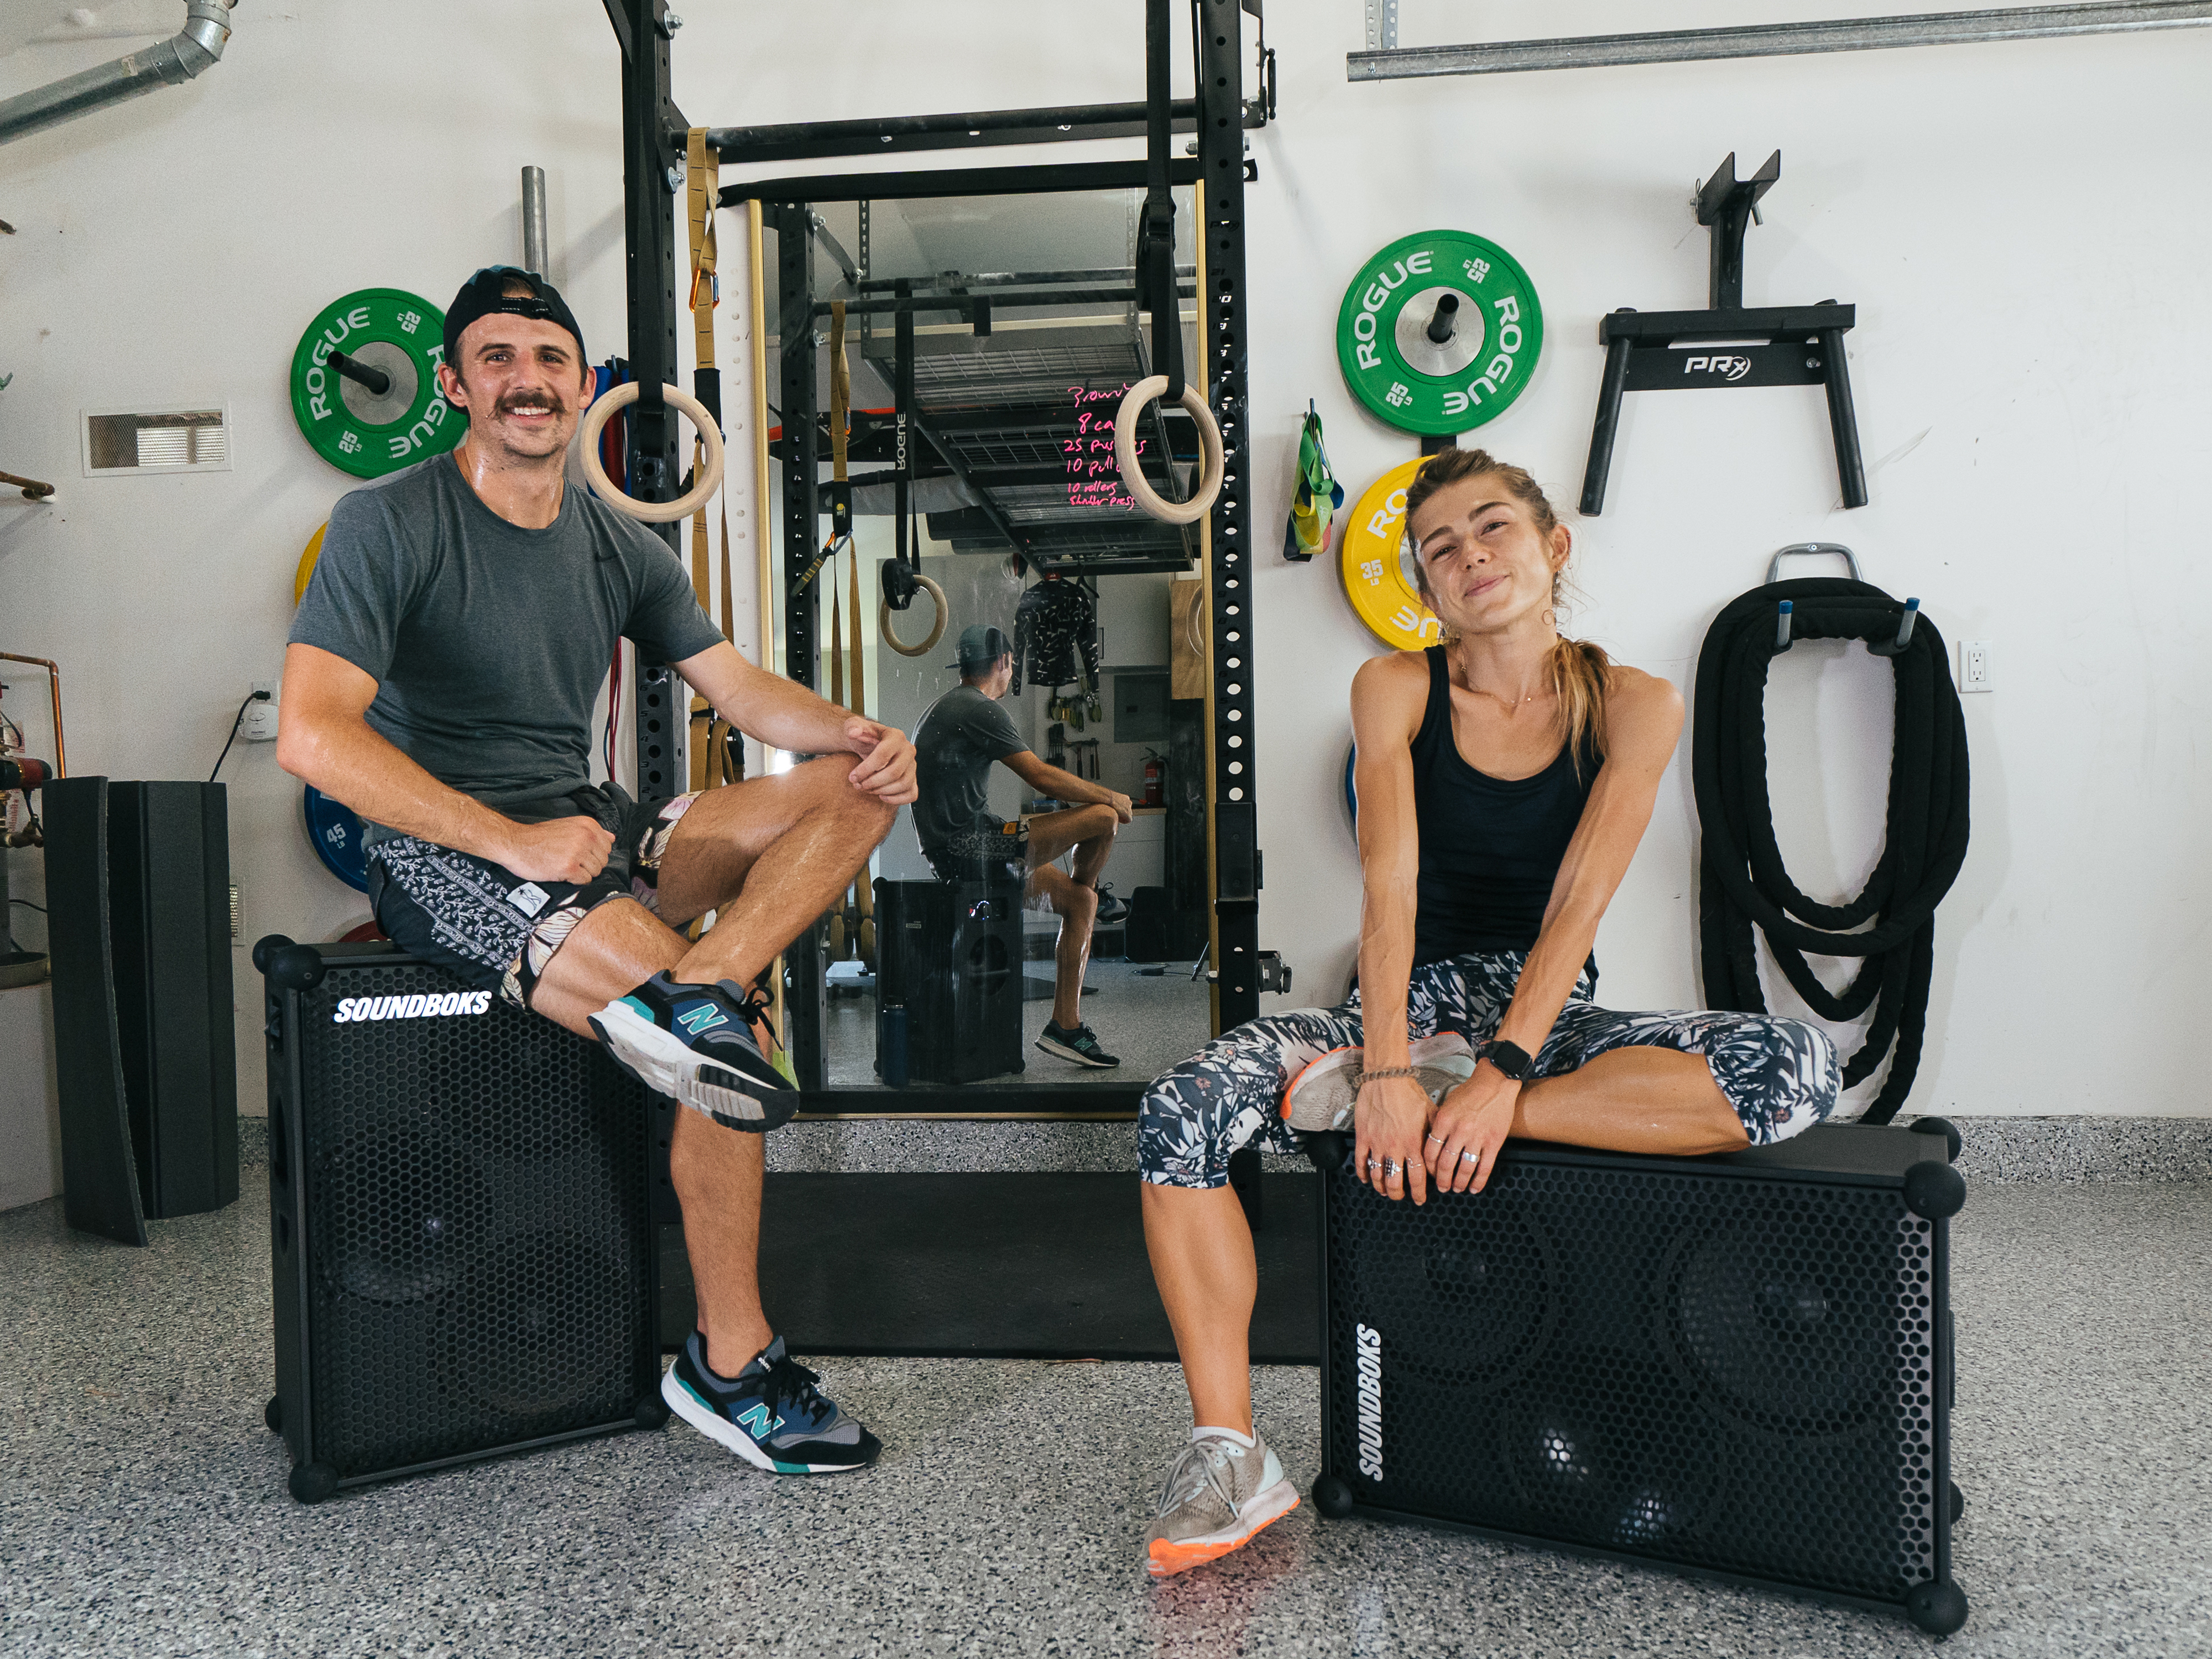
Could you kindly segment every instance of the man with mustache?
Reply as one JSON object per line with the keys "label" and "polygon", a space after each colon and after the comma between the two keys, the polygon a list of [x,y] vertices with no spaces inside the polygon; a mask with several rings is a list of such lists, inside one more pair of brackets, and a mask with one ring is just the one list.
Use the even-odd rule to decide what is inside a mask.
{"label": "man with mustache", "polygon": [[[602,1042],[633,1075],[683,1104],[670,1151],[699,1298],[700,1326],[664,1380],[663,1396],[685,1420],[756,1466],[788,1474],[839,1471],[872,1462],[880,1443],[824,1396],[763,1319],[756,1274],[764,1132],[788,1120],[798,1097],[770,1061],[775,1039],[757,983],[786,945],[844,892],[915,789],[912,744],[741,658],[697,605],[683,566],[659,537],[566,481],[564,460],[594,380],[574,317],[550,284],[516,269],[490,266],[465,283],[447,314],[440,390],[470,423],[461,445],[339,501],[287,647],[278,762],[368,821],[371,903],[389,937],[475,986]],[[612,786],[590,782],[591,714],[617,638],[627,636],[651,659],[670,664],[735,726],[778,749],[815,757],[784,773],[642,809]],[[695,945],[678,930],[711,910],[717,921]],[[527,1133],[528,1087],[515,1079],[514,1109]]]}

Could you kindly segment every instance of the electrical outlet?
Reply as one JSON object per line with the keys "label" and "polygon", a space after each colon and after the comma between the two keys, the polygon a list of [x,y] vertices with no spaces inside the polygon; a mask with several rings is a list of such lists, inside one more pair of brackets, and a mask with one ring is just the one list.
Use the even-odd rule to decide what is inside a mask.
{"label": "electrical outlet", "polygon": [[1985,693],[1994,690],[1993,647],[1989,641],[1961,641],[1958,647],[1959,661],[1958,690],[1962,693]]}
{"label": "electrical outlet", "polygon": [[249,689],[252,692],[266,692],[269,701],[249,702],[239,734],[248,742],[272,741],[278,737],[278,699],[280,693],[280,681],[252,681]]}

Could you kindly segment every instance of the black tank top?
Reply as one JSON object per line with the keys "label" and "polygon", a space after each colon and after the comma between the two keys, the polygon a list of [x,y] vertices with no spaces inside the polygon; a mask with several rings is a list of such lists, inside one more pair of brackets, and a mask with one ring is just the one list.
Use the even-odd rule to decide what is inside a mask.
{"label": "black tank top", "polygon": [[1579,772],[1565,744],[1549,768],[1517,781],[1495,779],[1471,767],[1458,751],[1453,732],[1449,675],[1443,646],[1427,648],[1431,684],[1424,720],[1412,744],[1419,860],[1414,963],[1419,966],[1462,955],[1533,949],[1569,842],[1577,827],[1597,771],[1596,757],[1586,750]]}

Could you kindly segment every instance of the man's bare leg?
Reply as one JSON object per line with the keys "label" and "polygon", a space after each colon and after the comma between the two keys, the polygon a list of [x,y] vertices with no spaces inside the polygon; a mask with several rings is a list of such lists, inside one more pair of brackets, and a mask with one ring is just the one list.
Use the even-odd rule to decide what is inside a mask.
{"label": "man's bare leg", "polygon": [[[1230,1188],[1199,1189],[1146,1182],[1141,1201],[1148,1251],[1186,1376],[1195,1425],[1251,1430],[1249,1333],[1257,1288],[1250,1230]],[[1597,1149],[1687,1156],[1738,1149],[1748,1143],[1741,1121],[1719,1091],[1702,1055],[1638,1046],[1610,1051],[1570,1073],[1529,1085],[1519,1092],[1511,1135]]]}
{"label": "man's bare leg", "polygon": [[1046,863],[1031,872],[1026,891],[1030,897],[1045,897],[1062,921],[1055,952],[1056,973],[1052,1018],[1063,1030],[1073,1031],[1082,1023],[1080,1000],[1097,906],[1096,890],[1079,884],[1055,866]]}
{"label": "man's bare leg", "polygon": [[663,916],[682,920],[716,911],[716,924],[685,956],[672,975],[681,984],[711,984],[727,978],[749,986],[791,941],[839,900],[891,828],[897,810],[852,787],[847,779],[855,763],[842,756],[805,763],[789,772],[703,793],[678,823],[659,873],[659,910]]}
{"label": "man's bare leg", "polygon": [[[1080,999],[1098,902],[1096,884],[1109,861],[1120,822],[1111,806],[1093,805],[1045,815],[1030,821],[1028,897],[1047,897],[1063,921],[1056,951],[1055,990],[1052,1018],[1062,1030],[1072,1031],[1082,1023]],[[1051,861],[1073,848],[1074,877],[1061,872]]]}
{"label": "man's bare leg", "polygon": [[[718,908],[717,924],[696,947],[635,902],[619,901],[602,905],[579,924],[550,961],[532,997],[533,1009],[582,1036],[592,1036],[588,1017],[658,973],[666,971],[682,983],[710,983],[726,977],[747,985],[846,888],[885,831],[894,812],[844,782],[849,767],[834,760],[808,763],[789,774],[708,792],[680,820],[662,861],[659,890],[665,913],[679,917]],[[698,1297],[700,1328],[725,1374],[732,1374],[772,1339],[760,1304],[757,1261],[764,1155],[762,1137],[716,1125],[696,1112],[679,1109],[671,1148],[672,1178],[684,1211],[686,1241]]]}

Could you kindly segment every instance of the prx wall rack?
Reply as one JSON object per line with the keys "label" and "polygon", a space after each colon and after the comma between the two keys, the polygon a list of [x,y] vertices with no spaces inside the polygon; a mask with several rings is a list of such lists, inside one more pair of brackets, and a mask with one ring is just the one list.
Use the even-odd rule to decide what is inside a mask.
{"label": "prx wall rack", "polygon": [[[1711,310],[1643,313],[1625,307],[1604,317],[1600,331],[1607,356],[1580,508],[1586,517],[1603,511],[1624,395],[1628,392],[1823,385],[1826,389],[1844,501],[1850,509],[1866,506],[1869,497],[1843,337],[1856,325],[1856,307],[1831,301],[1813,306],[1747,308],[1743,306],[1745,239],[1759,201],[1781,177],[1779,150],[1751,179],[1736,179],[1736,155],[1731,154],[1700,191],[1697,218],[1711,230]],[[1708,352],[1675,349],[1716,342],[1729,343]]]}

